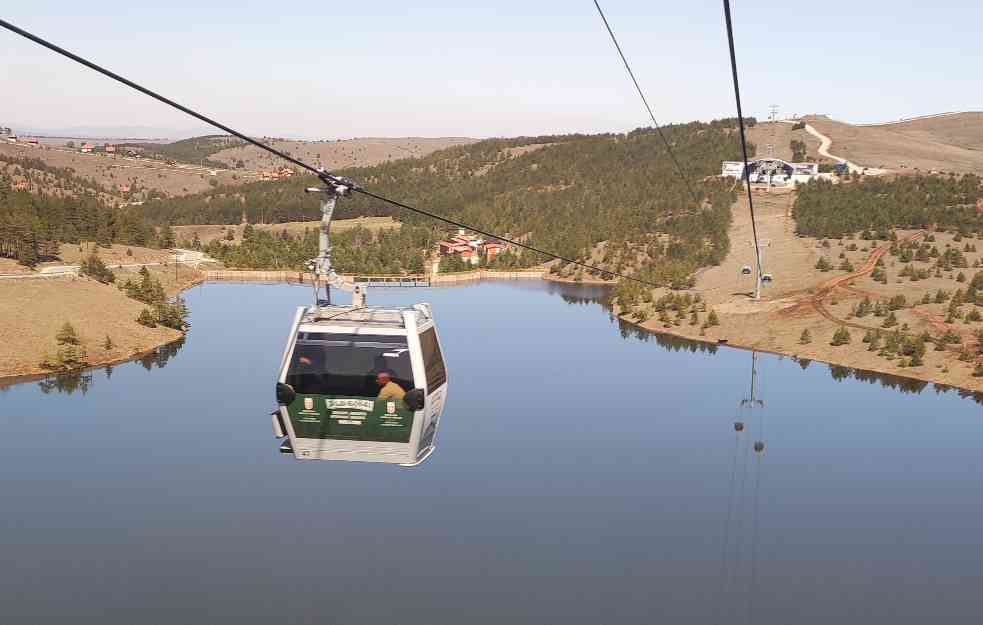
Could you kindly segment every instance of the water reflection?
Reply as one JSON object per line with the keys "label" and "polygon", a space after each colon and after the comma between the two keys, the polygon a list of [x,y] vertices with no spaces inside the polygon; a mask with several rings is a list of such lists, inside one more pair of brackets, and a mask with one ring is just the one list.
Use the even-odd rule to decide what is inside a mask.
{"label": "water reflection", "polygon": [[[558,295],[568,304],[581,306],[590,305],[597,305],[608,311],[611,322],[617,324],[621,337],[627,340],[631,339],[645,342],[652,341],[664,349],[674,352],[687,351],[693,353],[718,353],[718,345],[655,332],[614,316],[611,301],[612,288],[600,285],[580,285],[565,283],[549,283],[547,291],[552,294]],[[983,405],[983,393],[956,388],[947,385],[929,382],[908,377],[839,365],[828,365],[832,379],[838,382],[853,380],[875,384],[906,394],[920,394],[930,385],[937,394],[944,394],[954,390],[961,397]],[[813,363],[811,359],[792,357],[805,371]]]}
{"label": "water reflection", "polygon": [[[38,382],[38,388],[45,394],[77,394],[85,395],[93,386],[96,369],[85,369],[54,374],[47,376]],[[185,344],[185,336],[175,341],[159,347],[135,359],[143,368],[149,371],[155,368],[164,368],[172,358],[173,359]],[[107,380],[111,379],[115,366],[108,365],[101,368]]]}
{"label": "water reflection", "polygon": [[[757,352],[752,351],[750,361],[750,378],[748,394],[738,402],[736,419],[733,423],[734,438],[733,451],[730,467],[727,508],[722,539],[719,597],[720,621],[727,621],[726,615],[746,613],[748,623],[754,622],[754,610],[758,584],[758,557],[760,514],[760,493],[766,444],[764,440],[765,420],[765,401],[760,392]],[[753,456],[753,465],[749,467]]]}

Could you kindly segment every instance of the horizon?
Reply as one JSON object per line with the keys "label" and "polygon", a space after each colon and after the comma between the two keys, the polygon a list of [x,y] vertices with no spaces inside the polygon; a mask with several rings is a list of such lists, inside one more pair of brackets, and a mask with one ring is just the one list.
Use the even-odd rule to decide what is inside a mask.
{"label": "horizon", "polygon": [[[174,142],[187,139],[208,136],[233,136],[213,127],[204,127],[184,130],[134,126],[130,127],[111,127],[80,126],[73,128],[39,128],[26,124],[3,122],[6,126],[27,136],[54,139],[104,139],[160,141]],[[306,137],[275,135],[248,135],[257,139],[311,142],[383,139],[407,139],[460,138],[481,140],[515,138],[522,136],[545,136],[551,134],[577,134],[573,131],[569,133],[540,133],[525,135],[470,136],[460,135],[430,135],[364,135],[345,137]],[[856,125],[867,126],[887,125],[922,119],[983,112],[983,109],[929,113],[896,119],[888,119],[877,122],[866,122]],[[698,119],[665,123],[662,127],[692,123],[707,123],[724,118]],[[629,130],[600,130],[584,134],[624,133],[651,127],[640,126]],[[828,117],[834,121],[852,123],[848,121],[821,113],[813,113],[806,116]],[[768,119],[756,118],[757,123],[769,123]],[[141,128],[159,132],[138,133]],[[776,121],[788,121],[789,118],[780,118]]]}
{"label": "horizon", "polygon": [[[216,3],[206,7],[183,2],[163,8],[133,7],[111,0],[89,3],[84,15],[66,15],[64,7],[44,0],[14,9],[8,20],[252,135],[315,139],[362,137],[498,137],[551,134],[621,132],[648,125],[646,115],[592,4],[547,3],[533,8],[513,0],[495,10],[433,2],[404,17],[390,1],[369,10],[343,6],[328,16],[315,7],[270,27],[268,12],[259,4]],[[826,13],[823,7],[802,7],[795,20],[763,3],[741,3],[734,10],[738,62],[747,117],[767,118],[769,104],[780,104],[779,117],[820,113],[851,123],[873,123],[972,108],[983,98],[983,85],[957,77],[972,65],[951,43],[983,15],[983,7],[939,6],[932,13],[876,1],[846,16]],[[603,7],[661,124],[734,117],[722,16],[718,7],[660,7],[661,16],[636,1],[609,1]],[[0,48],[11,61],[0,70],[0,80],[18,93],[3,123],[33,129],[141,127],[190,136],[212,132],[186,117],[6,31]],[[322,27],[330,17],[343,25],[338,33]],[[886,14],[894,19],[890,33],[881,32]],[[262,101],[256,101],[257,83],[264,91]],[[909,87],[914,76],[920,83],[917,92]]]}

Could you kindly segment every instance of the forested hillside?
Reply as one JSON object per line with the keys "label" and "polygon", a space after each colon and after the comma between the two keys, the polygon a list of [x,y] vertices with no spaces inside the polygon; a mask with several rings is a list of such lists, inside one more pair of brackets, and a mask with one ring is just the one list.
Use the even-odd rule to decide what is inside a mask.
{"label": "forested hillside", "polygon": [[848,183],[835,184],[825,181],[816,181],[801,187],[794,208],[798,234],[819,237],[837,237],[866,230],[885,231],[894,227],[911,228],[923,228],[932,225],[946,229],[958,229],[964,232],[983,232],[983,214],[977,210],[976,201],[983,196],[983,180],[976,175],[968,174],[961,177],[925,176],[899,176],[892,179],[868,177]]}
{"label": "forested hillside", "polygon": [[[488,140],[438,151],[428,156],[336,172],[351,177],[373,191],[493,231],[526,238],[528,242],[567,256],[586,257],[600,241],[610,241],[614,250],[633,240],[646,247],[648,259],[677,263],[680,272],[720,259],[725,253],[731,191],[715,178],[722,160],[737,159],[739,151],[735,119],[712,122],[667,126],[664,131],[696,195],[692,196],[675,171],[656,132],[640,129],[627,134],[551,136]],[[318,198],[303,194],[303,188],[314,183],[311,177],[295,177],[287,181],[253,183],[234,188],[219,187],[204,194],[147,202],[144,214],[160,223],[238,223],[244,215],[248,221],[269,223],[318,219]],[[359,195],[339,202],[336,217],[394,215],[407,225],[431,229],[436,237],[447,228],[426,218]],[[627,270],[638,270],[637,263],[621,262]],[[532,264],[545,259],[526,257],[523,264]]]}
{"label": "forested hillside", "polygon": [[115,242],[141,246],[158,244],[156,230],[130,209],[115,208],[100,200],[95,190],[89,189],[70,178],[63,178],[65,188],[74,188],[78,193],[65,196],[31,193],[26,190],[13,190],[11,176],[0,172],[0,257],[12,258],[29,267],[54,255],[60,242],[74,243],[82,240],[95,241],[105,245]]}
{"label": "forested hillside", "polygon": [[205,135],[163,144],[153,143],[129,143],[121,144],[121,147],[138,147],[144,150],[145,155],[164,160],[171,160],[194,164],[199,164],[216,168],[225,168],[226,164],[219,161],[210,160],[208,157],[227,148],[243,145],[243,140],[227,135]]}

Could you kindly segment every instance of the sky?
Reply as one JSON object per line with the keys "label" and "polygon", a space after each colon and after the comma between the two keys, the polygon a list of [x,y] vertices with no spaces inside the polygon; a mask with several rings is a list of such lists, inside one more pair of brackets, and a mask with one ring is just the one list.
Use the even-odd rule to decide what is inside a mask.
{"label": "sky", "polygon": [[[254,135],[327,139],[373,136],[508,136],[574,132],[618,132],[648,125],[647,115],[590,0],[405,3],[400,1],[278,3],[266,1],[145,3],[138,0],[35,1],[7,3],[2,18],[243,131]],[[938,112],[983,109],[981,3],[888,1],[779,3],[733,0],[732,5],[744,114],[765,118],[770,104],[780,105],[779,115],[822,113],[852,123],[875,122]],[[601,4],[661,124],[736,115],[721,2],[602,0]],[[130,127],[162,132],[200,130],[202,124],[11,33],[0,29],[0,124],[23,128]]]}

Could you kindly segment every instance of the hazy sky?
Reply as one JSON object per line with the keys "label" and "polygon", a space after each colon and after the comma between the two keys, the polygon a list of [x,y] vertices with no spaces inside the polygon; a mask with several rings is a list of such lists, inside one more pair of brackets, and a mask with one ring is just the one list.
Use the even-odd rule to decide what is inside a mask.
{"label": "hazy sky", "polygon": [[[647,124],[646,116],[590,0],[407,3],[403,1],[317,2],[223,2],[87,0],[83,2],[35,0],[5,3],[3,18],[245,131],[256,134],[318,138],[423,135],[494,136],[579,131],[620,131]],[[759,2],[732,0],[745,112],[765,118],[769,104],[779,104],[783,114],[818,112],[856,123],[945,111],[982,109],[983,5],[976,2]],[[734,112],[721,2],[604,0],[603,6],[661,123],[733,116]],[[0,30],[0,123],[33,127],[126,126],[189,129],[198,123],[9,32]]]}

